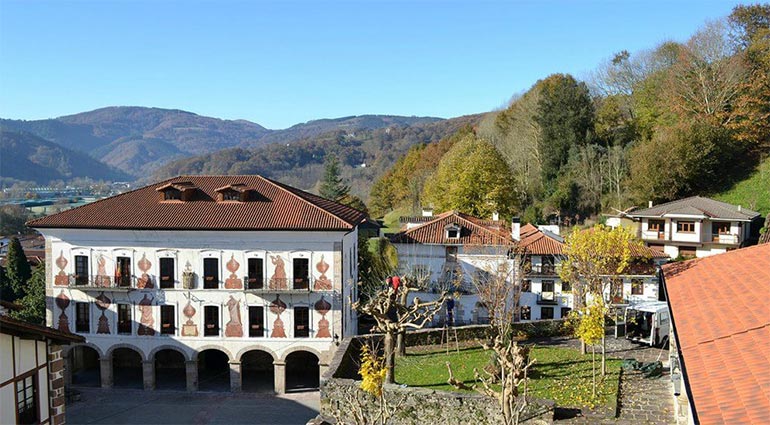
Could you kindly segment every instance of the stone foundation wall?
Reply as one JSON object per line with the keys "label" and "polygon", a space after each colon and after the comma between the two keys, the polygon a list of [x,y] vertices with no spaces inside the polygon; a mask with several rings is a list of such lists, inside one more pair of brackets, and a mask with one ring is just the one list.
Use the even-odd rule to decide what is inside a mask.
{"label": "stone foundation wall", "polygon": [[[396,425],[425,423],[448,424],[498,424],[503,421],[495,400],[474,392],[453,392],[395,385],[385,385],[383,391],[389,406],[398,406],[397,411],[389,423]],[[322,379],[321,386],[321,416],[329,421],[338,416],[347,422],[354,423],[353,412],[360,409],[371,417],[380,410],[377,401],[360,389],[361,380],[358,371],[361,346],[373,339],[377,342],[383,337],[379,335],[366,335],[343,340]],[[554,402],[548,400],[528,399],[528,404],[521,417],[524,422],[543,424],[553,423]],[[440,329],[430,329],[411,333],[416,335],[412,341],[431,340],[438,333],[440,339]],[[483,334],[488,326],[466,326],[462,334],[470,339]],[[461,328],[457,328],[459,338]]]}
{"label": "stone foundation wall", "polygon": [[[389,423],[394,425],[407,424],[463,424],[494,425],[504,422],[498,406],[491,398],[475,393],[464,393],[432,390],[423,388],[403,388],[397,385],[385,385],[383,389],[385,399],[394,413]],[[354,423],[353,411],[360,411],[369,418],[379,413],[379,405],[373,397],[365,393],[359,388],[360,381],[338,378],[334,378],[322,384],[321,393],[321,415],[327,419],[339,417],[347,423]],[[530,399],[520,417],[521,423],[553,424],[554,402],[545,400]]]}

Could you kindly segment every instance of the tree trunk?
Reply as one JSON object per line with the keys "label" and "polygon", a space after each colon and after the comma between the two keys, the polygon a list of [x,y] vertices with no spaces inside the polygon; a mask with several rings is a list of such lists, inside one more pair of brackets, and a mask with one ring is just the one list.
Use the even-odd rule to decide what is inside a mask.
{"label": "tree trunk", "polygon": [[606,376],[606,345],[605,336],[603,333],[602,337],[602,341],[601,362],[601,372],[602,376]]}
{"label": "tree trunk", "polygon": [[384,336],[384,353],[386,361],[386,371],[385,383],[394,384],[395,382],[395,357],[394,342],[393,333],[387,332]]}
{"label": "tree trunk", "polygon": [[[406,356],[405,335],[406,330],[401,329],[398,333],[396,343],[396,352],[398,356]],[[408,298],[408,291],[404,288],[400,288],[399,301],[400,305],[405,306],[407,302]]]}
{"label": "tree trunk", "polygon": [[402,330],[398,333],[396,341],[396,353],[399,357],[406,356],[405,334],[405,330]]}
{"label": "tree trunk", "polygon": [[596,397],[596,378],[595,357],[595,345],[592,345],[592,393],[593,397]]}

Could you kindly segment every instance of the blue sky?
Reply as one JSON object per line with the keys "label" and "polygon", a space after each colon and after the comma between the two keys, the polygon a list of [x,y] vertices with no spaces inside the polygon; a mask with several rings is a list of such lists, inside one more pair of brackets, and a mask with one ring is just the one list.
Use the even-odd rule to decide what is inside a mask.
{"label": "blue sky", "polygon": [[269,128],[282,128],[312,119],[373,113],[449,117],[493,110],[549,73],[568,72],[580,77],[617,51],[647,49],[666,39],[684,40],[706,21],[728,15],[735,3],[728,1],[540,1],[478,2],[440,1],[358,2],[136,1],[0,1],[0,117],[22,119],[48,118],[114,105],[134,105],[181,109],[219,118],[252,120]]}

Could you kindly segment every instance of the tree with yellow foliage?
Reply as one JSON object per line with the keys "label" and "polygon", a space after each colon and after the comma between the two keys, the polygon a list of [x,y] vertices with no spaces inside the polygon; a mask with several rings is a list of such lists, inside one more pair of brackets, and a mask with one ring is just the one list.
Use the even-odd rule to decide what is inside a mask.
{"label": "tree with yellow foliage", "polygon": [[[562,262],[559,274],[562,281],[571,283],[573,290],[575,310],[582,311],[590,301],[594,304],[603,299],[612,282],[625,273],[631,263],[632,253],[635,247],[641,249],[643,245],[630,230],[623,227],[611,228],[601,225],[586,229],[576,229],[566,237],[563,252],[565,258]],[[601,365],[602,375],[606,374],[606,361],[604,337],[603,312],[602,315],[601,331],[602,353]],[[584,320],[593,320],[597,318],[582,314],[581,319],[581,325]],[[585,339],[581,337],[581,341],[585,344],[591,344]]]}

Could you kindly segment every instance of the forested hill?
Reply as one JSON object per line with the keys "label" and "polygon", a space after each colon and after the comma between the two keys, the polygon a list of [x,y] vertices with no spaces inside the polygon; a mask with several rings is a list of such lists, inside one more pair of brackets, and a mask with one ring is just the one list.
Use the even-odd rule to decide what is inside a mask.
{"label": "forested hill", "polygon": [[150,175],[161,166],[173,160],[237,147],[254,148],[277,142],[289,142],[303,138],[308,138],[339,129],[353,133],[357,131],[383,128],[393,125],[403,126],[441,121],[437,118],[369,115],[311,121],[281,130],[270,130],[247,120],[225,120],[202,116],[187,111],[142,107],[109,107],[87,112],[51,119],[29,121],[0,119],[0,127],[10,130],[27,132],[72,150],[82,152],[135,177]]}
{"label": "forested hill", "polygon": [[[743,205],[764,206],[769,187],[762,187],[763,163],[770,154],[770,4],[735,7],[728,17],[707,23],[684,42],[667,41],[640,52],[607,52],[609,59],[582,81],[566,73],[545,76],[503,110],[485,115],[475,132],[455,136],[437,145],[435,149],[413,149],[373,184],[368,207],[377,216],[394,210],[412,212],[424,205],[441,210],[454,209],[487,217],[493,210],[505,215],[522,215],[523,221],[536,222],[555,219],[570,223],[596,214],[696,195],[724,198]],[[752,195],[754,189],[765,193]]]}
{"label": "forested hill", "polygon": [[73,151],[28,133],[21,133],[1,130],[0,137],[0,179],[12,178],[16,180],[28,181],[45,184],[53,180],[61,180],[65,181],[80,177],[88,177],[95,180],[124,181],[131,178],[127,174],[100,162],[82,153]]}
{"label": "forested hill", "polygon": [[[329,154],[336,155],[340,159],[342,175],[350,184],[352,194],[364,199],[368,196],[372,182],[382,174],[402,155],[412,146],[434,142],[454,133],[463,127],[477,125],[482,115],[470,115],[446,120],[420,119],[416,122],[379,118],[381,123],[392,123],[386,127],[371,129],[339,129],[287,143],[276,143],[253,149],[235,148],[172,162],[155,173],[151,179],[156,180],[182,174],[261,174],[300,188],[313,190],[322,175],[324,158]],[[351,118],[344,118],[349,122]]]}

